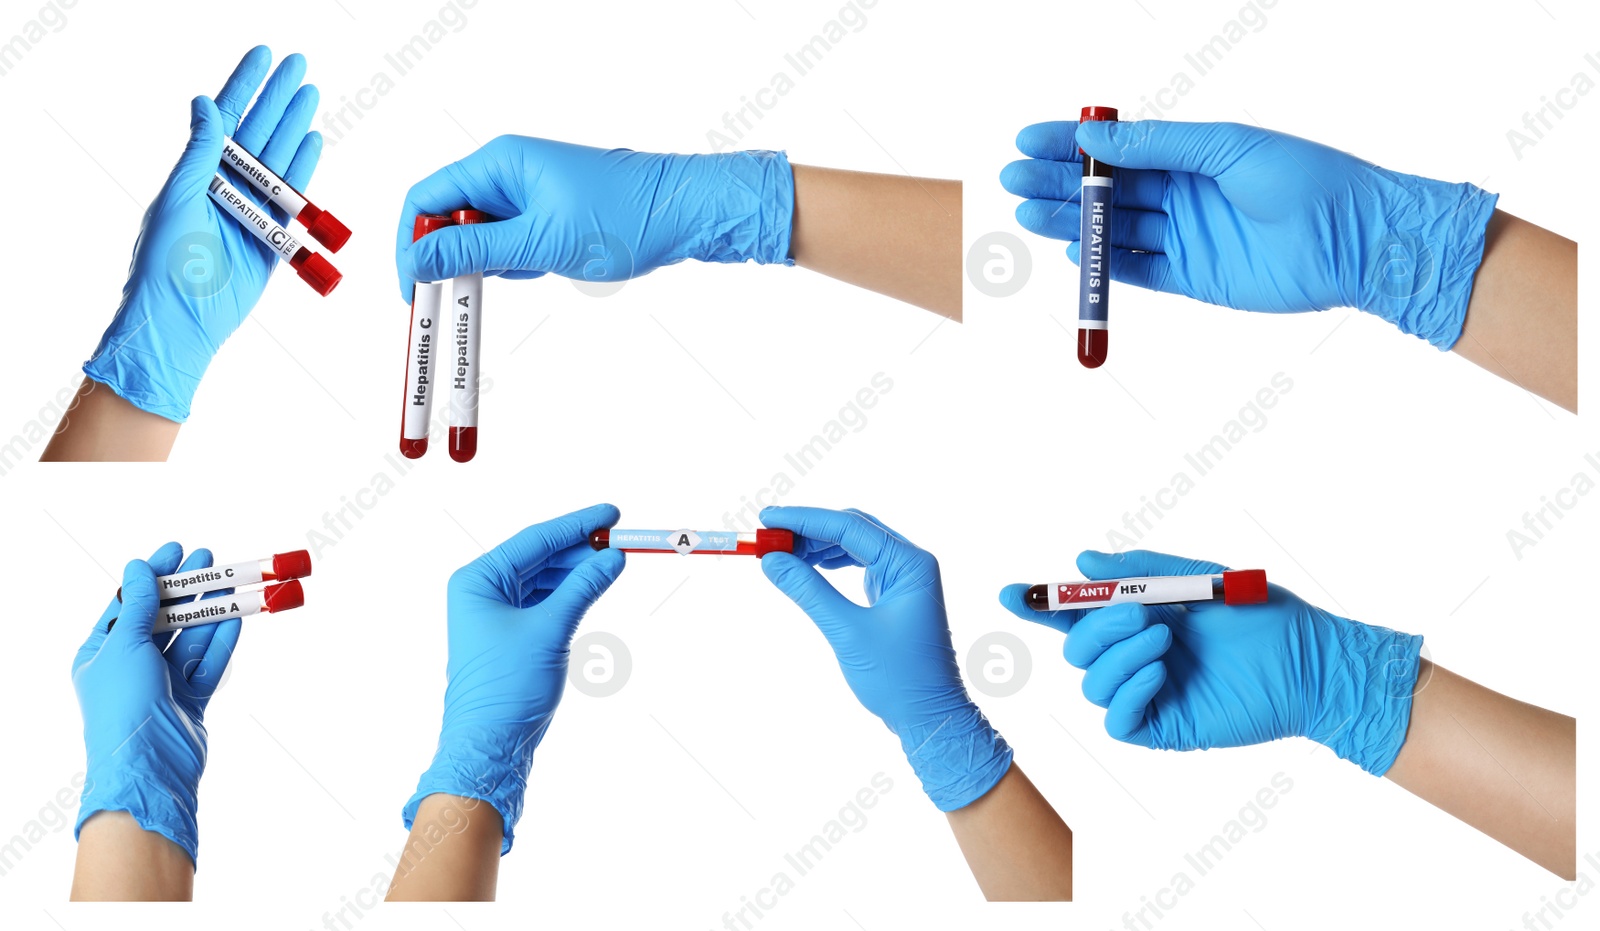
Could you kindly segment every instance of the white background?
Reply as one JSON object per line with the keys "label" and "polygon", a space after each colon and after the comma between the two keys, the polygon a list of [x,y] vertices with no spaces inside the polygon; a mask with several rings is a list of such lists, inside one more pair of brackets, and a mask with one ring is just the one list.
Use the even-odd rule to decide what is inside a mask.
{"label": "white background", "polygon": [[[757,928],[1119,927],[1278,772],[1294,782],[1267,819],[1155,927],[1516,926],[1566,885],[1452,818],[1304,741],[1176,756],[1110,740],[1051,631],[1013,620],[994,601],[1003,582],[1071,577],[1077,550],[1097,546],[1280,372],[1294,387],[1140,544],[1267,570],[1276,581],[1346,616],[1424,634],[1435,661],[1509,695],[1586,719],[1595,712],[1590,601],[1598,497],[1588,496],[1519,560],[1505,535],[1600,455],[1593,426],[1360,313],[1257,317],[1116,286],[1111,364],[1093,373],[1072,362],[1070,317],[1077,277],[1058,245],[1021,232],[997,179],[1019,127],[1097,103],[1138,110],[1241,8],[1239,2],[989,3],[963,10],[884,0],[741,141],[809,164],[965,179],[966,239],[1009,230],[1032,252],[1033,277],[1017,296],[993,301],[969,288],[964,326],[796,269],[688,265],[662,270],[597,299],[558,279],[488,283],[481,454],[463,467],[436,448],[381,497],[365,492],[391,465],[406,317],[391,267],[394,222],[409,184],[503,132],[649,150],[691,151],[839,10],[839,4],[730,0],[693,4],[523,4],[483,1],[325,153],[310,194],[356,230],[338,261],[346,282],[325,301],[284,272],[212,367],[168,465],[16,467],[0,477],[10,615],[0,841],[23,829],[81,769],[83,755],[68,662],[129,560],[172,538],[233,561],[299,546],[349,499],[373,505],[317,562],[304,610],[249,623],[230,678],[211,706],[196,897],[207,921],[310,928],[366,892],[404,838],[398,813],[434,749],[443,684],[446,577],[520,527],[601,499],[616,502],[629,526],[719,526],[880,371],[894,387],[782,502],[868,509],[940,557],[958,652],[993,630],[1024,638],[1033,678],[1011,698],[976,696],[1076,834],[1076,905],[985,906],[938,812],[924,799],[892,736],[852,699],[823,640],[750,561],[638,557],[583,624],[627,642],[633,677],[617,696],[596,700],[571,689],[535,759],[526,815],[500,875],[500,906],[379,908],[352,926],[499,928],[577,924],[716,928],[879,771],[894,781],[864,829],[843,841]],[[250,44],[306,53],[328,113],[356,95],[439,9],[438,2],[81,3],[0,82],[9,214],[0,236],[10,286],[11,387],[0,406],[0,441],[22,432],[59,389],[70,388],[114,309],[141,213],[183,145],[190,97],[215,90]],[[1485,185],[1507,210],[1581,241],[1592,236],[1595,93],[1517,160],[1505,134],[1582,69],[1595,16],[1577,0],[1440,5],[1352,2],[1280,4],[1166,113],[1172,119],[1249,121],[1329,142],[1397,170]],[[8,926],[155,928],[180,914],[65,904],[74,850],[69,828],[50,834],[0,879]],[[3,4],[0,39],[37,14],[33,1]],[[1582,898],[1557,927],[1594,926],[1600,903]]]}

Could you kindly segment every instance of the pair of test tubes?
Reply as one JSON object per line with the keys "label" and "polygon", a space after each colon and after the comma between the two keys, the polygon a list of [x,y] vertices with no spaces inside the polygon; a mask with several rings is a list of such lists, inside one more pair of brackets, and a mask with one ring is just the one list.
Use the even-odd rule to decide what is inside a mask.
{"label": "pair of test tubes", "polygon": [[[268,213],[238,191],[219,171],[214,176],[208,190],[209,196],[248,231],[281,257],[321,296],[327,296],[342,281],[342,275],[327,259],[306,247]],[[317,206],[229,137],[224,137],[223,160],[270,201],[306,227],[309,234],[332,252],[338,252],[351,235],[350,230],[330,213]]]}
{"label": "pair of test tubes", "polygon": [[[451,308],[448,322],[441,319],[443,281],[414,283],[407,349],[405,394],[403,405],[400,450],[406,458],[419,459],[428,450],[433,398],[442,371],[450,382],[449,456],[458,463],[472,460],[477,450],[479,390],[479,361],[481,338],[483,275],[479,273],[455,277],[451,283]],[[420,214],[414,220],[413,243],[433,231],[451,226],[489,222],[487,213],[464,208],[448,216]]]}
{"label": "pair of test tubes", "polygon": [[[300,579],[311,576],[312,569],[309,552],[301,550],[275,555],[270,558],[199,569],[158,577],[156,581],[161,603],[153,627],[153,633],[160,634],[183,628],[208,624],[265,613],[274,613],[298,608],[304,604],[304,592]],[[227,597],[198,598],[206,594],[230,588],[235,591]],[[274,582],[259,589],[247,588],[264,582]],[[106,626],[109,631],[117,622],[114,617]]]}

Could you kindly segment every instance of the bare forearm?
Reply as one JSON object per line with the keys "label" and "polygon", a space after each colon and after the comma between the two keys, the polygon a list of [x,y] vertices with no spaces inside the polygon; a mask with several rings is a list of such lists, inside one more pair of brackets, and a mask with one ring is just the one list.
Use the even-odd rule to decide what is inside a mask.
{"label": "bare forearm", "polygon": [[985,897],[992,901],[1071,901],[1073,833],[1015,763],[999,783],[979,800],[964,808],[946,814],[959,845]]}
{"label": "bare forearm", "polygon": [[491,901],[495,899],[504,822],[499,811],[485,801],[436,793],[421,801],[408,840],[386,898],[390,901]]}
{"label": "bare forearm", "polygon": [[1575,807],[1576,785],[1576,726],[1572,718],[1512,699],[1424,661],[1420,672],[1406,741],[1387,778],[1564,878],[1574,879],[1576,864]]}
{"label": "bare forearm", "polygon": [[1453,351],[1497,375],[1566,408],[1577,410],[1577,243],[1497,209],[1488,224],[1484,257],[1476,276],[1462,335]]}
{"label": "bare forearm", "polygon": [[193,895],[194,865],[184,850],[161,835],[146,831],[126,811],[96,813],[85,822],[80,833],[71,896],[72,901],[190,901]]}
{"label": "bare forearm", "polygon": [[137,408],[105,385],[86,377],[41,456],[41,461],[166,461],[181,424]]}
{"label": "bare forearm", "polygon": [[959,321],[962,313],[960,244],[962,208],[962,183],[794,165],[795,207],[791,238],[792,255],[798,265],[851,284],[904,301]]}

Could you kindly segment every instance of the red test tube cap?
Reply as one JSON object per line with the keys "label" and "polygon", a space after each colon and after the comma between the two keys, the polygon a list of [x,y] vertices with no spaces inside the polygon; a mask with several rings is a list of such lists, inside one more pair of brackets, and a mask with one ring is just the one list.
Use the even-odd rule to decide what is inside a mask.
{"label": "red test tube cap", "polygon": [[1236,570],[1223,572],[1223,591],[1225,605],[1247,605],[1267,602],[1269,596],[1267,580],[1264,570]]}
{"label": "red test tube cap", "polygon": [[792,531],[781,529],[757,529],[756,534],[756,555],[760,557],[773,552],[779,552],[792,553],[794,548],[794,539]]}
{"label": "red test tube cap", "polygon": [[318,242],[333,252],[338,252],[351,236],[351,230],[328,212],[322,211],[306,225],[308,233]]}
{"label": "red test tube cap", "polygon": [[489,214],[473,209],[463,209],[452,212],[451,218],[456,224],[466,225],[490,222]]}
{"label": "red test tube cap", "polygon": [[271,613],[298,608],[304,604],[304,594],[302,584],[297,580],[292,580],[281,584],[270,585],[263,589],[264,608],[266,612]]}
{"label": "red test tube cap", "polygon": [[275,555],[272,559],[274,574],[280,579],[298,579],[308,577],[312,574],[311,560],[308,551],[299,550]]}
{"label": "red test tube cap", "polygon": [[342,273],[318,253],[310,253],[297,269],[297,274],[313,288],[320,295],[326,297],[335,289],[342,279]]}
{"label": "red test tube cap", "polygon": [[426,214],[419,214],[414,218],[413,231],[413,242],[417,241],[429,233],[454,225],[455,221],[449,216]]}

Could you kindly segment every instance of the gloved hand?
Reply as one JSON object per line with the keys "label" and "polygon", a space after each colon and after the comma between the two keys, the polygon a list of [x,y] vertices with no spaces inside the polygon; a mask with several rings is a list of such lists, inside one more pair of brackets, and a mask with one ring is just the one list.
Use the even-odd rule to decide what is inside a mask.
{"label": "gloved hand", "polygon": [[[800,507],[766,507],[759,516],[764,525],[796,532],[795,554],[771,553],[761,558],[767,578],[811,617],[833,648],[848,685],[859,701],[896,735],[926,793],[942,812],[970,805],[996,785],[1011,766],[1013,751],[966,693],[950,638],[937,560],[865,513]],[[871,607],[860,607],[836,590],[813,566],[830,569],[845,566],[865,566],[865,589]]]}
{"label": "gloved hand", "polygon": [[[277,256],[211,200],[207,189],[221,165],[224,136],[229,135],[294,187],[304,191],[321,154],[322,136],[308,130],[320,97],[314,85],[299,86],[306,69],[304,57],[292,54],[282,62],[249,112],[239,119],[268,71],[272,53],[260,45],[245,55],[214,101],[202,95],[191,102],[191,138],[166,183],[146,210],[119,308],[83,372],[139,408],[177,422],[186,421],[197,388],[214,355],[254,307],[278,261]],[[262,199],[243,180],[235,178],[235,187],[262,204]],[[270,208],[279,223],[288,221],[281,209]]]}
{"label": "gloved hand", "polygon": [[[1086,611],[1036,612],[1025,604],[1026,585],[1008,585],[1000,594],[1001,604],[1018,616],[1066,632],[1065,659],[1085,672],[1082,691],[1091,702],[1106,709],[1105,728],[1116,739],[1157,749],[1186,750],[1250,745],[1286,737],[1306,736],[1379,777],[1389,769],[1405,740],[1423,638],[1337,617],[1272,584],[1266,604],[1230,607],[1219,602],[1150,606],[1127,603]],[[1076,562],[1086,579],[1221,573],[1226,566],[1145,551],[1113,554],[1085,551]]]}
{"label": "gloved hand", "polygon": [[[794,179],[785,153],[757,150],[708,155],[668,155],[589,147],[523,136],[500,136],[475,152],[420,181],[408,192],[397,231],[396,262],[402,299],[410,302],[414,280],[435,281],[477,272],[515,279],[535,278],[548,272],[586,281],[622,281],[686,259],[725,263],[794,264],[789,256],[794,199]],[[468,207],[489,213],[499,222],[445,228],[412,243],[413,221],[418,213],[444,214]]]}
{"label": "gloved hand", "polygon": [[1112,279],[1242,310],[1289,313],[1349,306],[1372,313],[1444,350],[1458,340],[1497,197],[1469,184],[1453,184],[1389,171],[1332,148],[1278,132],[1232,123],[1066,121],[1036,124],[1021,130],[1016,145],[1029,159],[1010,163],[1000,175],[1005,190],[1028,199],[1016,209],[1019,223],[1034,233],[1068,241],[1068,257],[1079,262],[1081,159],[1079,149],[1118,168],[1111,231]]}
{"label": "gloved hand", "polygon": [[437,792],[485,800],[495,806],[503,818],[502,855],[511,848],[534,749],[539,745],[561,698],[566,680],[570,643],[584,614],[622,572],[625,560],[621,550],[592,551],[587,541],[592,530],[614,525],[620,514],[615,507],[603,503],[527,528],[454,573],[449,581],[447,685],[442,729],[434,759],[402,813],[408,831],[424,798]]}
{"label": "gloved hand", "polygon": [[180,563],[183,553],[178,543],[166,543],[147,561],[134,560],[125,567],[120,599],[114,598],[74,657],[72,675],[83,718],[87,765],[75,835],[90,816],[102,811],[128,811],[144,830],[163,835],[197,860],[197,788],[206,760],[207,731],[202,716],[226,669],[241,633],[240,619],[182,629],[164,653],[151,634],[160,599],[155,577],[212,566],[211,551],[198,548]]}

